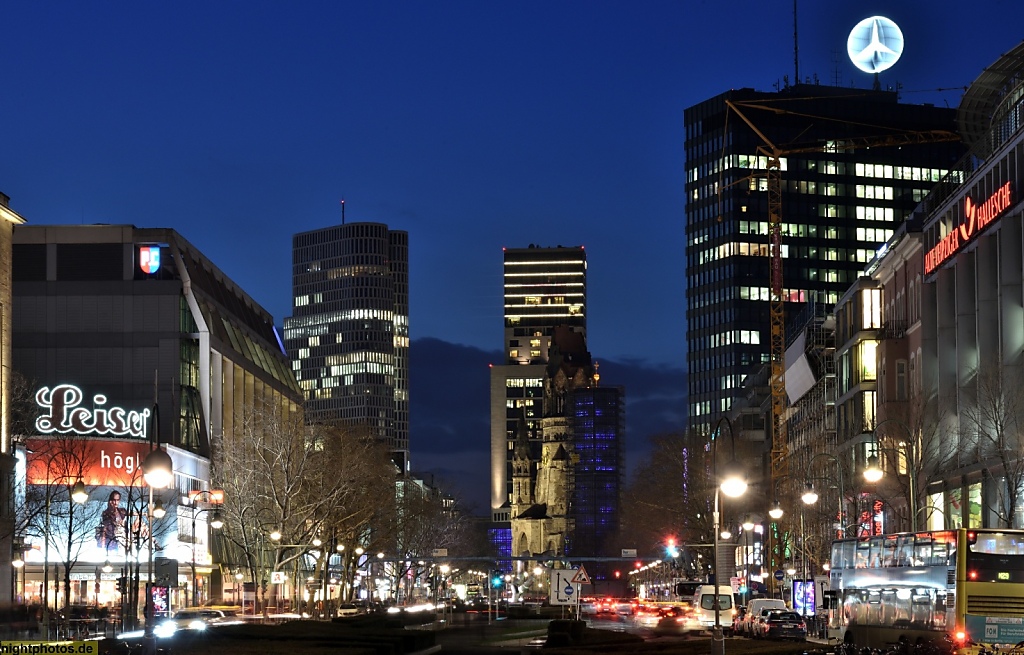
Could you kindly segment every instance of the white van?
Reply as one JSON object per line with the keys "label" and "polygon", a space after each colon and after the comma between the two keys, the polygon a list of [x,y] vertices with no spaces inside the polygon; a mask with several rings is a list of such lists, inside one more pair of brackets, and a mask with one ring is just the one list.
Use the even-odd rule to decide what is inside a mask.
{"label": "white van", "polygon": [[[694,615],[702,628],[708,631],[712,630],[715,624],[715,585],[702,585],[695,590],[693,606]],[[733,622],[736,612],[732,588],[728,585],[721,585],[717,587],[719,600],[719,623],[726,634],[731,633]]]}
{"label": "white van", "polygon": [[749,601],[746,609],[746,613],[738,626],[739,631],[742,635],[750,637],[753,636],[754,621],[761,615],[763,610],[774,609],[778,609],[783,610],[787,609],[785,602],[781,599],[767,598],[756,598]]}

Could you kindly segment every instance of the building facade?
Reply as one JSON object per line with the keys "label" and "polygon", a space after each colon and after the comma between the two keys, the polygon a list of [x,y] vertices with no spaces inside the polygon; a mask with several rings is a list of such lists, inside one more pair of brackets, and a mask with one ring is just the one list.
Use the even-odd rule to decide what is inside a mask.
{"label": "building facade", "polygon": [[746,89],[729,91],[685,110],[686,133],[687,337],[689,417],[691,427],[706,434],[717,418],[726,415],[743,392],[742,382],[748,371],[770,358],[770,238],[768,232],[768,157],[757,149],[767,144],[726,103],[733,103],[781,152],[782,290],[786,312],[793,312],[810,299],[831,306],[859,276],[868,262],[930,189],[952,168],[964,150],[958,143],[937,142],[897,147],[851,148],[855,141],[929,130],[954,131],[954,110],[898,103],[895,93],[799,85],[771,94]]}
{"label": "building facade", "polygon": [[334,422],[367,428],[387,444],[402,472],[409,473],[409,311],[408,232],[389,229],[385,224],[364,222],[343,224],[293,235],[293,315],[284,322],[285,346],[306,399],[308,421]]}
{"label": "building facade", "polygon": [[[211,489],[210,462],[219,438],[240,438],[247,408],[266,401],[300,412],[302,397],[269,314],[181,235],[170,229],[146,229],[129,226],[22,226],[13,233],[12,369],[29,382],[31,392],[17,401],[13,435],[18,445],[21,508],[45,504],[46,525],[29,517],[22,527],[24,566],[18,592],[28,602],[41,602],[40,588],[52,602],[59,588],[62,603],[65,591],[64,574],[58,586],[49,574],[54,563],[70,564],[68,597],[73,604],[118,605],[122,600],[115,583],[132,561],[144,561],[155,539],[161,580],[169,589],[172,606],[188,605],[193,595],[204,600],[222,594],[220,569],[213,561],[206,512],[196,519],[188,495]],[[168,512],[151,526],[145,520],[145,500],[139,465],[154,442],[165,445],[174,463],[174,484],[156,495]],[[82,507],[72,503],[68,494],[79,479],[85,484],[90,497]]]}
{"label": "building facade", "polygon": [[[11,402],[9,380],[11,353],[11,314],[9,310],[12,305],[12,239],[14,227],[25,223],[24,218],[9,208],[9,197],[0,193],[0,556],[14,558],[15,494],[15,461],[10,428],[10,410]],[[0,603],[12,601],[12,568],[4,566],[0,573]]]}
{"label": "building facade", "polygon": [[936,412],[936,438],[930,440],[928,432],[911,441],[910,461],[922,458],[934,466],[917,475],[925,496],[916,499],[917,519],[952,527],[1024,527],[1024,437],[1019,430],[1019,401],[1024,379],[1024,204],[1020,199],[1024,151],[1024,44],[1019,44],[984,71],[964,94],[957,118],[970,152],[924,203],[921,303],[920,383],[926,403],[943,408]]}
{"label": "building facade", "polygon": [[[539,459],[541,452],[541,424],[544,375],[555,327],[564,326],[586,338],[586,254],[583,247],[543,247],[531,244],[528,248],[504,249],[503,278],[504,300],[504,337],[502,349],[506,356],[503,364],[492,366],[490,371],[491,399],[491,497],[492,520],[502,522],[509,521],[512,496],[512,465],[520,429],[525,429],[531,458]],[[519,424],[525,419],[525,428]]]}

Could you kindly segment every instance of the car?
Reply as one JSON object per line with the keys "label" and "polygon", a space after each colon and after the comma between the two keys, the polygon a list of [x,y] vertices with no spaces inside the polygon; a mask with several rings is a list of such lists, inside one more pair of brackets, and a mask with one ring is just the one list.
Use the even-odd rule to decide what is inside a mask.
{"label": "car", "polygon": [[691,607],[681,605],[666,608],[662,611],[660,620],[654,628],[654,635],[679,635],[700,632],[704,629]]}
{"label": "car", "polygon": [[764,627],[764,639],[795,639],[801,641],[805,640],[807,635],[806,623],[803,616],[791,611],[770,611],[766,619]]}
{"label": "car", "polygon": [[354,603],[343,603],[338,606],[337,614],[339,617],[352,616],[366,613],[366,607],[358,605]]}
{"label": "car", "polygon": [[235,622],[235,617],[223,610],[217,610],[201,608],[188,608],[176,611],[173,616],[160,624],[164,632],[173,632],[180,630],[204,630],[210,626]]}
{"label": "car", "polygon": [[755,637],[755,625],[765,610],[784,610],[788,609],[784,601],[781,599],[759,597],[750,600],[746,607],[746,612],[743,618],[736,627],[740,635],[751,637]]}
{"label": "car", "polygon": [[745,606],[736,606],[736,613],[733,618],[733,623],[732,627],[734,635],[740,635],[744,634],[743,626],[747,611]]}
{"label": "car", "polygon": [[766,633],[766,626],[769,615],[774,612],[785,611],[789,610],[786,608],[765,608],[760,611],[758,615],[754,617],[752,621],[749,622],[748,635],[753,638],[763,638]]}
{"label": "car", "polygon": [[650,604],[640,604],[637,608],[633,617],[634,623],[637,627],[655,628],[664,616],[662,609],[656,605]]}

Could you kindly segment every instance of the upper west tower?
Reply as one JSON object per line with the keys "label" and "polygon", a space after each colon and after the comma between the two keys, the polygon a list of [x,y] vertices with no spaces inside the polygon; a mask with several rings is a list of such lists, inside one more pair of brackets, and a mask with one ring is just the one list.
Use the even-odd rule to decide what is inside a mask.
{"label": "upper west tower", "polygon": [[556,326],[566,326],[586,337],[586,255],[583,247],[545,247],[530,245],[528,248],[504,249],[504,298],[505,346],[508,364],[546,363],[552,335]]}
{"label": "upper west tower", "polygon": [[309,421],[333,422],[367,428],[386,443],[404,472],[408,472],[409,428],[409,335],[408,232],[390,230],[386,224],[364,222],[343,224],[293,235],[293,315],[284,321],[285,346],[306,399],[306,416]]}

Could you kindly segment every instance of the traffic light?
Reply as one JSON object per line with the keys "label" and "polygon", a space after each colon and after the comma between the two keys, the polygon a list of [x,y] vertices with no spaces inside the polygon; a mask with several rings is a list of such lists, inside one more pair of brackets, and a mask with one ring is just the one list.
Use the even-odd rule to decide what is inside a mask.
{"label": "traffic light", "polygon": [[503,580],[502,576],[496,574],[492,579],[492,588],[499,588],[502,586]]}
{"label": "traffic light", "polygon": [[123,576],[116,579],[116,590],[120,593],[124,594],[127,589],[127,578]]}
{"label": "traffic light", "polygon": [[679,556],[679,551],[677,547],[675,537],[668,537],[666,540],[666,552],[667,556],[671,558],[675,558]]}

